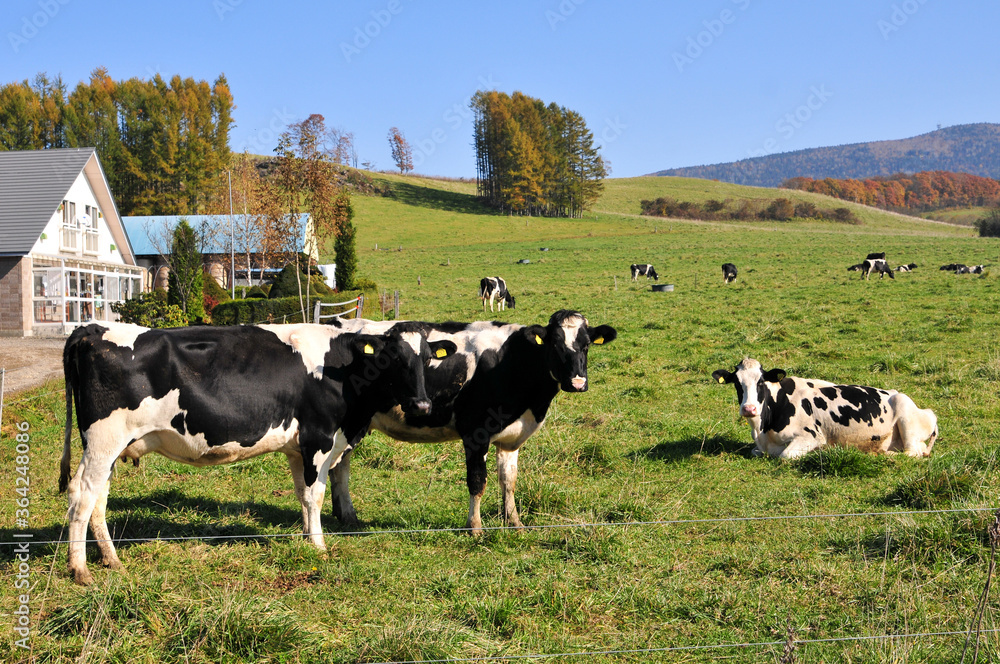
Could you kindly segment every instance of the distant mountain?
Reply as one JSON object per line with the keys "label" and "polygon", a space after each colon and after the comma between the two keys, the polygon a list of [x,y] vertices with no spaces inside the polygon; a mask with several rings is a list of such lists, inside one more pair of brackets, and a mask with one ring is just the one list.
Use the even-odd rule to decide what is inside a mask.
{"label": "distant mountain", "polygon": [[952,126],[910,138],[809,149],[750,158],[734,162],[664,170],[652,174],[659,176],[679,176],[718,180],[737,184],[774,187],[793,177],[859,179],[880,175],[892,175],[899,172],[940,171],[960,172],[1000,179],[1000,124],[978,123]]}

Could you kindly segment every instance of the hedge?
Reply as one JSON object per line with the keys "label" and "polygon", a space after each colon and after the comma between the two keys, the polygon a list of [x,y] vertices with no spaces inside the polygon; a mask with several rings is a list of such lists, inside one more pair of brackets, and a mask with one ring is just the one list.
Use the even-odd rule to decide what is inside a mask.
{"label": "hedge", "polygon": [[[217,305],[212,311],[212,325],[227,325],[269,323],[302,323],[300,302],[298,297],[263,299],[256,298],[235,300]],[[311,298],[307,316],[308,322],[312,321],[313,309],[317,300],[327,303],[343,302],[358,296],[363,291],[344,291],[329,295]],[[378,304],[376,292],[366,290],[363,312],[363,317],[371,319],[378,311]]]}

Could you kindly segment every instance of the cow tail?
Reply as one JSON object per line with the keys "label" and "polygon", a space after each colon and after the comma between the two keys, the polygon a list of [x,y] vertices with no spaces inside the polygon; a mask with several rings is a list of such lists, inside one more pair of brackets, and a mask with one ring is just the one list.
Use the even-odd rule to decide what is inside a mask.
{"label": "cow tail", "polygon": [[64,348],[63,361],[65,379],[66,417],[63,454],[60,465],[59,492],[63,493],[67,489],[70,476],[71,456],[71,440],[73,421],[73,400],[78,381],[76,359],[76,346],[78,341],[71,337]]}

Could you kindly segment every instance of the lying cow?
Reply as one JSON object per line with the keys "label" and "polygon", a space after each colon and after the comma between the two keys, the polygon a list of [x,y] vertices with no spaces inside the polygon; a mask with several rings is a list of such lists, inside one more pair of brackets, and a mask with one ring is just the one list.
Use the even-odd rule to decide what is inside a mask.
{"label": "lying cow", "polygon": [[887,275],[892,279],[894,279],[894,272],[889,266],[886,260],[882,259],[866,259],[862,264],[863,279],[868,280],[871,272],[878,272],[880,279]]}
{"label": "lying cow", "polygon": [[[347,439],[364,434],[374,413],[400,404],[407,413],[429,414],[431,406],[424,384],[424,367],[432,358],[454,352],[453,342],[430,343],[414,328],[399,327],[384,335],[345,333],[336,326],[294,325],[184,328],[154,330],[118,322],[80,327],[68,338],[64,351],[67,419],[59,489],[69,491],[69,571],[77,583],[88,584],[94,580],[86,565],[85,544],[88,520],[106,566],[121,568],[107,525],[105,513],[113,466],[117,459],[135,461],[153,451],[176,461],[198,466],[231,463],[269,452],[286,454],[303,514],[304,532],[319,549],[325,549],[319,515],[330,465],[340,458]],[[74,400],[84,452],[77,471],[70,481],[70,441]]]}
{"label": "lying cow", "polygon": [[952,263],[941,266],[939,269],[943,271],[951,271],[959,274],[962,270],[966,270],[969,268],[963,264]]}
{"label": "lying cow", "polygon": [[630,267],[632,281],[636,281],[639,276],[646,276],[647,278],[652,278],[658,281],[658,275],[651,264],[632,264]]}
{"label": "lying cow", "polygon": [[724,263],[722,266],[723,277],[726,284],[732,283],[737,277],[737,268],[734,264],[730,263]]}
{"label": "lying cow", "polygon": [[515,298],[508,292],[505,281],[500,277],[486,277],[481,280],[479,291],[479,297],[482,299],[484,312],[486,306],[486,302],[489,301],[490,311],[494,311],[494,299],[498,300],[498,310],[505,310],[508,305],[511,309],[515,309]]}
{"label": "lying cow", "polygon": [[919,267],[914,263],[909,263],[911,264],[896,266],[895,270],[899,272],[909,272]]}
{"label": "lying cow", "polygon": [[962,266],[956,270],[956,274],[982,274],[985,266],[984,265],[968,266]]}
{"label": "lying cow", "polygon": [[828,445],[850,446],[871,452],[903,452],[912,457],[929,456],[938,434],[936,415],[929,409],[919,409],[909,397],[897,391],[854,385],[837,385],[825,381],[788,376],[780,369],[763,370],[758,360],[746,358],[733,371],[717,370],[711,375],[718,383],[734,383],[740,405],[740,414],[751,424],[756,454],[791,459]]}
{"label": "lying cow", "polygon": [[[553,313],[547,326],[525,326],[492,322],[426,324],[428,339],[453,341],[458,349],[454,356],[431,362],[427,372],[427,388],[434,407],[430,415],[404,413],[399,407],[381,411],[372,419],[371,427],[401,441],[423,443],[463,440],[470,498],[466,527],[477,533],[481,532],[480,504],[487,480],[486,458],[491,444],[495,447],[498,479],[502,494],[504,524],[521,528],[514,496],[519,448],[543,425],[549,406],[559,391],[584,392],[588,389],[587,363],[589,346],[610,343],[617,337],[616,329],[606,325],[592,327],[579,312],[564,310]],[[342,460],[330,470],[335,514],[345,523],[356,523],[357,517],[349,494],[350,450],[358,441],[351,440]],[[391,329],[392,322],[344,321],[347,328],[376,332]]]}

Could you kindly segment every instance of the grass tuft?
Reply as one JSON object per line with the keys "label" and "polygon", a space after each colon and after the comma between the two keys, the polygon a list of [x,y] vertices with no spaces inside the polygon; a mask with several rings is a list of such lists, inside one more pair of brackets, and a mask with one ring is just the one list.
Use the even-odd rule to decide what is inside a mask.
{"label": "grass tuft", "polygon": [[854,448],[844,447],[828,447],[815,450],[793,462],[795,468],[805,475],[814,477],[857,478],[868,478],[875,477],[883,473],[890,462],[887,457],[868,454]]}

